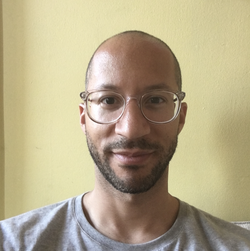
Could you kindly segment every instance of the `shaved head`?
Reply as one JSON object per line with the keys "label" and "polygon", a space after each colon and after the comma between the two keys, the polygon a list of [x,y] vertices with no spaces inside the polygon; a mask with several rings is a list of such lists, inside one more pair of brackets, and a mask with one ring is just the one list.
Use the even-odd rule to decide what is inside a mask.
{"label": "shaved head", "polygon": [[[163,123],[157,127],[144,113],[145,109],[153,118],[157,113],[160,118],[165,113],[173,115],[178,107],[175,103],[178,99],[174,97],[181,90],[181,81],[179,65],[174,55],[167,45],[159,39],[145,33],[137,31],[127,31],[114,36],[103,42],[94,53],[88,66],[86,81],[86,91],[90,92],[86,97],[85,105],[81,108],[83,128],[86,135],[89,151],[96,165],[97,180],[102,186],[111,185],[110,189],[115,189],[123,193],[137,194],[145,192],[152,188],[160,180],[167,178],[167,168],[177,146],[177,136],[183,126],[183,112],[170,123]],[[119,115],[118,120],[106,125],[93,120],[89,111],[96,112],[99,117],[106,117],[109,121],[111,116]],[[168,99],[163,93],[168,93]],[[182,110],[186,109],[183,104]]]}
{"label": "shaved head", "polygon": [[182,82],[180,66],[176,57],[168,45],[160,39],[141,31],[126,31],[121,33],[120,33],[109,38],[100,44],[93,54],[88,64],[85,81],[85,89],[87,90],[90,79],[91,79],[93,62],[94,59],[96,54],[100,51],[104,49],[105,50],[106,45],[113,44],[111,43],[119,44],[119,48],[120,48],[119,52],[123,54],[123,47],[124,43],[128,41],[132,42],[141,41],[148,41],[152,43],[155,43],[165,48],[166,50],[167,51],[171,53],[173,59],[174,69],[175,80],[179,90],[181,90],[182,86]]}

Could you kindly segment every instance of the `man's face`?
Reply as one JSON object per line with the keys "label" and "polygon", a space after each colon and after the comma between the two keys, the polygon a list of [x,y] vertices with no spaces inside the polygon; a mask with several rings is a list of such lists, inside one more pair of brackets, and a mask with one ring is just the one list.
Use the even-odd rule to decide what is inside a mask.
{"label": "man's face", "polygon": [[[144,118],[137,104],[136,100],[132,99],[129,102],[123,115],[118,122],[114,124],[104,125],[93,122],[82,108],[81,121],[85,132],[90,153],[98,169],[102,176],[97,176],[104,178],[115,188],[124,193],[141,193],[146,191],[153,187],[162,176],[167,174],[166,170],[177,146],[177,137],[184,124],[185,118],[186,106],[184,105],[178,118],[170,123],[160,125],[151,123]],[[147,91],[155,89],[163,89],[175,92],[179,91],[176,83],[173,60],[172,56],[168,50],[160,44],[150,41],[140,40],[136,40],[124,39],[115,39],[103,45],[94,57],[88,91],[93,90],[109,89],[122,94],[125,98],[129,96],[135,97],[139,97]]]}

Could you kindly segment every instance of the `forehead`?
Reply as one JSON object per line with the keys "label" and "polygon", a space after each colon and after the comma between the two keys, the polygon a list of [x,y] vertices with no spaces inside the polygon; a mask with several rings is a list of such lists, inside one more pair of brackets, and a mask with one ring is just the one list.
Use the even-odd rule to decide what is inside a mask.
{"label": "forehead", "polygon": [[99,89],[105,86],[113,86],[118,89],[126,90],[130,90],[135,92],[139,92],[159,85],[168,89],[177,90],[175,75],[174,59],[171,53],[166,46],[156,41],[148,39],[144,39],[136,37],[123,37],[121,38],[116,38],[103,44],[98,50],[93,58],[88,89]]}

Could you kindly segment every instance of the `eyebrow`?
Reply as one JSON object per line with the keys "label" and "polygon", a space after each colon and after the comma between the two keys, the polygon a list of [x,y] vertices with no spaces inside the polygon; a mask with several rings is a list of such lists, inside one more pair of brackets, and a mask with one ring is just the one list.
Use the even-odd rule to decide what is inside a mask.
{"label": "eyebrow", "polygon": [[165,83],[160,83],[158,84],[152,85],[145,88],[145,91],[157,90],[158,89],[167,90],[171,90],[174,88],[170,88],[169,85],[168,85]]}
{"label": "eyebrow", "polygon": [[120,89],[120,87],[119,89],[116,85],[109,83],[103,83],[99,85],[98,86],[98,87],[94,89],[96,89],[111,90],[116,91]]}
{"label": "eyebrow", "polygon": [[[165,90],[171,90],[174,88],[170,88],[166,83],[158,83],[160,84],[156,84],[146,87],[145,87],[144,91],[148,91],[160,89]],[[97,88],[94,89],[112,90],[114,91],[118,91],[122,88],[120,87],[119,87],[113,84],[109,83],[104,83],[100,84]]]}

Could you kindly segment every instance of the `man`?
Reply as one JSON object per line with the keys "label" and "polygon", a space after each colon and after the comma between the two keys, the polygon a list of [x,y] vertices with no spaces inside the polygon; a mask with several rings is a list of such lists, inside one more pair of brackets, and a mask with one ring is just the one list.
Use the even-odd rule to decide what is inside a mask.
{"label": "man", "polygon": [[81,196],[24,214],[2,222],[0,226],[1,247],[6,250],[143,250],[250,250],[250,232],[244,229],[216,218],[189,205],[168,194],[168,173],[169,163],[176,149],[178,136],[184,126],[187,110],[187,104],[182,102],[186,94],[181,91],[181,75],[178,62],[171,50],[164,42],[148,34],[137,31],[129,31],[114,36],[102,43],[95,52],[90,61],[86,76],[86,91],[80,94],[84,102],[80,106],[80,116],[81,126],[86,136],[90,153],[95,163],[95,171],[96,177],[94,190]]}

